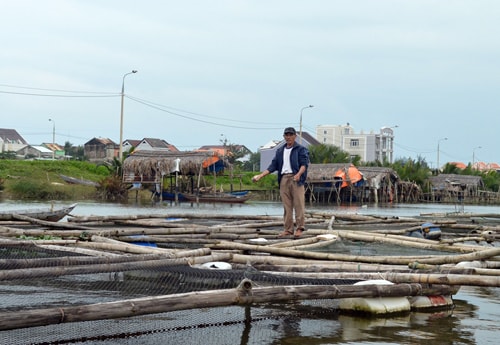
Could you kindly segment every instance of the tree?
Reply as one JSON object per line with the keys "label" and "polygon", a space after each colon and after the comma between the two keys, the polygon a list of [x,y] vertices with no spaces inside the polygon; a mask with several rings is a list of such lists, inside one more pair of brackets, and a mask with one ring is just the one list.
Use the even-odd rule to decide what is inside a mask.
{"label": "tree", "polygon": [[16,153],[13,151],[5,151],[0,153],[0,159],[4,159],[8,160],[12,159],[16,159]]}
{"label": "tree", "polygon": [[491,191],[498,192],[500,189],[500,174],[496,171],[492,170],[481,174],[483,181],[484,184],[486,189]]}
{"label": "tree", "polygon": [[64,146],[65,154],[65,155],[70,156],[72,160],[78,160],[82,161],[85,160],[84,153],[84,147],[80,145],[81,146],[75,146],[71,143],[68,141],[66,141]]}
{"label": "tree", "polygon": [[415,162],[412,158],[402,159],[397,159],[392,166],[397,173],[400,179],[406,181],[411,181],[423,187],[425,182],[431,174],[430,168],[425,160],[426,159],[419,156]]}
{"label": "tree", "polygon": [[241,166],[245,163],[242,163],[238,160],[244,157],[251,152],[243,146],[239,145],[229,142],[227,138],[223,137],[220,141],[223,147],[226,161],[234,166]]}
{"label": "tree", "polygon": [[308,147],[310,159],[311,163],[321,164],[332,163],[348,163],[350,162],[356,165],[359,163],[360,158],[359,156],[351,157],[349,153],[340,149],[339,147],[333,145],[325,144],[320,144],[318,145],[312,145]]}
{"label": "tree", "polygon": [[259,151],[255,153],[251,153],[248,161],[246,161],[243,165],[243,170],[245,171],[249,171],[256,172],[260,171],[260,159],[261,155]]}

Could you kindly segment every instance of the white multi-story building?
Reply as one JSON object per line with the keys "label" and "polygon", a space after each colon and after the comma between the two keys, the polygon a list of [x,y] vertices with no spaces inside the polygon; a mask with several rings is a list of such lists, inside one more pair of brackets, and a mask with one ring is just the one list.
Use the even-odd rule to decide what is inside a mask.
{"label": "white multi-story building", "polygon": [[346,125],[320,125],[316,127],[316,139],[322,144],[334,145],[353,156],[357,155],[360,156],[362,161],[367,162],[376,161],[393,163],[393,159],[394,133],[393,128],[398,127],[382,127],[379,133],[370,132],[369,134],[362,133],[355,134],[353,129],[348,122]]}

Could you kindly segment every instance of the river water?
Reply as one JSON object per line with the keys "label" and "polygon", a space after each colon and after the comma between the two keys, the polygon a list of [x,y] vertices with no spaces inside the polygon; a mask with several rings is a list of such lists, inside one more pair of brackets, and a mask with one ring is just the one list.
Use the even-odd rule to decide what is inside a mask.
{"label": "river water", "polygon": [[[294,324],[295,332],[277,331],[272,322],[252,323],[251,331],[243,330],[244,335],[223,338],[218,344],[288,344],[292,345],[307,344],[364,344],[369,345],[406,344],[500,344],[500,288],[462,287],[454,297],[455,308],[451,311],[432,313],[413,313],[403,317],[370,319],[340,315],[327,320],[303,318]],[[76,216],[93,215],[170,214],[186,214],[191,213],[208,214],[263,215],[282,215],[281,203],[272,202],[249,202],[241,205],[221,204],[206,204],[192,205],[188,203],[177,205],[168,202],[158,203],[141,203],[131,202],[122,204],[89,202],[79,202],[72,214]],[[420,215],[424,213],[443,213],[461,211],[486,214],[500,214],[500,206],[466,206],[462,209],[454,205],[413,204],[386,206],[359,206],[307,205],[307,211],[314,211],[326,213],[348,213],[408,217]],[[160,334],[154,340],[140,339],[133,340],[85,342],[81,344],[154,344],[161,340],[173,344],[178,343],[173,337],[162,339]],[[0,210],[7,210],[44,207],[51,203],[37,202],[30,203],[4,200],[0,204]],[[192,344],[184,339],[179,342],[185,344]],[[265,330],[269,330],[269,335],[263,336]],[[211,344],[207,337],[205,344]]]}

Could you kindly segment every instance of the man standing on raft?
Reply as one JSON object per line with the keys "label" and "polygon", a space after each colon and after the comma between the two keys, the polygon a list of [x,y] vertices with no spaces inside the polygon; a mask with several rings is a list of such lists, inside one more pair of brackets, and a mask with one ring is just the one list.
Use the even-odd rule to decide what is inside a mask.
{"label": "man standing on raft", "polygon": [[[286,144],[277,150],[275,156],[267,169],[252,178],[252,181],[257,182],[263,177],[273,172],[277,171],[280,194],[284,209],[284,231],[277,236],[279,237],[293,236],[299,238],[305,230],[305,183],[307,175],[307,170],[309,162],[309,152],[305,147],[295,142],[297,135],[295,129],[291,127],[287,127],[284,131],[284,137]],[[295,212],[295,220],[297,228],[294,233],[294,210]]]}

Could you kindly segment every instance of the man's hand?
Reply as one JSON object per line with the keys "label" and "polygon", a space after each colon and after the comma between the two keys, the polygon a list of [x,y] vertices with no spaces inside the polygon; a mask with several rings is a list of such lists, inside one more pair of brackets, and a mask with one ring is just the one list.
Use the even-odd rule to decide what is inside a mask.
{"label": "man's hand", "polygon": [[252,177],[252,182],[256,182],[260,180],[262,176],[263,175],[259,174]]}

